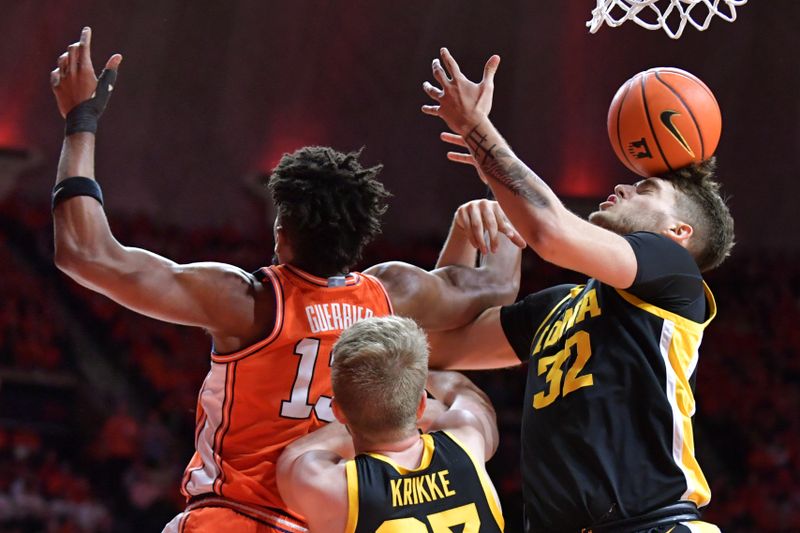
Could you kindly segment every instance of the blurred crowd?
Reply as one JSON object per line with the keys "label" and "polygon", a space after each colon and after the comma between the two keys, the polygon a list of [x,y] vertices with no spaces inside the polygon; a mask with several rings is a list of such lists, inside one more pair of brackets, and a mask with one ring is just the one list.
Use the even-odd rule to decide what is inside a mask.
{"label": "blurred crowd", "polygon": [[[181,472],[192,451],[196,394],[209,367],[210,339],[200,330],[165,324],[136,315],[72,282],[53,267],[51,225],[48,206],[8,200],[0,205],[0,262],[3,282],[0,286],[0,532],[99,532],[158,531],[183,505],[178,489]],[[719,304],[719,315],[706,332],[697,377],[698,410],[695,419],[697,453],[712,486],[712,502],[703,517],[730,532],[800,532],[800,334],[800,258],[797,253],[782,255],[737,251],[727,264],[706,277]],[[185,230],[161,226],[146,218],[112,219],[112,227],[121,242],[146,248],[180,262],[203,260],[225,261],[252,271],[271,261],[271,240],[260,230],[247,235],[233,228]],[[519,424],[525,368],[470,374],[493,399],[501,426],[501,447],[489,467],[501,496],[510,533],[520,530]],[[369,248],[364,264],[399,258],[428,268],[434,264],[440,242],[432,239],[400,246],[383,239]],[[554,268],[526,253],[523,268],[522,295],[556,283],[581,281],[577,275]],[[81,364],[86,350],[96,350],[128,384],[125,395],[99,391]],[[81,331],[92,341],[79,343]]]}

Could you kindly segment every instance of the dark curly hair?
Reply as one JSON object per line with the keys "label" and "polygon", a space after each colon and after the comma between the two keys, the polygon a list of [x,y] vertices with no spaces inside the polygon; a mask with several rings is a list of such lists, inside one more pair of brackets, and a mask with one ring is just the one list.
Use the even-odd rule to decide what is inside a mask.
{"label": "dark curly hair", "polygon": [[693,228],[694,233],[688,248],[702,272],[718,267],[729,256],[734,244],[734,223],[725,198],[720,195],[720,184],[715,180],[716,158],[712,158],[705,162],[680,169],[661,176],[672,182],[676,190],[681,193],[676,202],[677,210]]}
{"label": "dark curly hair", "polygon": [[361,257],[362,250],[381,230],[380,218],[387,209],[385,200],[391,195],[376,178],[383,165],[363,168],[358,159],[363,149],[348,153],[339,152],[329,147],[311,146],[284,155],[273,171],[266,184],[276,207],[281,223],[289,238],[294,256],[292,264],[317,276],[325,277],[348,271]]}

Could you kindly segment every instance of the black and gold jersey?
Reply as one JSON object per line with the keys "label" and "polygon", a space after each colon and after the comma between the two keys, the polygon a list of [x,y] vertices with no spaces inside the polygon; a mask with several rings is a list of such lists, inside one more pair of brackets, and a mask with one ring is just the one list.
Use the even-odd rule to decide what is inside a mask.
{"label": "black and gold jersey", "polygon": [[503,531],[504,522],[500,508],[488,477],[469,451],[451,434],[444,430],[422,435],[424,449],[419,468],[408,469],[379,454],[361,454],[346,463],[349,506],[346,533],[449,533],[455,531],[466,533],[497,533]]}
{"label": "black and gold jersey", "polygon": [[619,290],[591,278],[585,285],[561,285],[532,295],[500,312],[505,335],[520,357],[529,363],[522,427],[522,469],[527,532],[577,531],[595,524],[637,516],[648,511],[678,501],[693,501],[699,508],[708,503],[711,491],[695,458],[691,418],[695,411],[694,378],[703,331],[716,312],[713,298],[688,252],[668,239],[654,234],[633,234],[626,237],[635,249],[640,272],[630,290]]}

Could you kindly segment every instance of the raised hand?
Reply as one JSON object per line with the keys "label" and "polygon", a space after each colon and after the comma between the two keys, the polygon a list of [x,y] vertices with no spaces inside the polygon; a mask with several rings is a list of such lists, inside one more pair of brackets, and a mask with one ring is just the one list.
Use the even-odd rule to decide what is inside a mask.
{"label": "raised hand", "polygon": [[[471,245],[485,255],[490,251],[495,253],[499,243],[498,239],[500,234],[506,235],[510,241],[520,248],[524,248],[526,244],[524,240],[509,221],[499,204],[495,201],[482,199],[468,202],[459,207],[454,216],[454,224],[469,240]],[[487,248],[484,232],[486,232],[489,244]]]}
{"label": "raised hand", "polygon": [[[105,68],[100,77],[96,77],[90,54],[91,36],[91,29],[86,27],[82,30],[79,42],[69,45],[67,51],[59,57],[57,68],[52,71],[50,75],[51,86],[55,96],[59,111],[65,119],[68,113],[80,104],[97,96],[98,101],[94,107],[100,107],[96,112],[98,118],[107,103],[109,94],[113,89],[113,85],[118,67],[123,57],[119,54],[112,55],[106,63]],[[103,83],[98,87],[99,81]]]}
{"label": "raised hand", "polygon": [[500,62],[500,57],[496,55],[491,56],[484,67],[483,79],[479,83],[475,83],[466,78],[461,72],[458,64],[446,48],[441,48],[440,53],[441,59],[434,59],[432,65],[433,78],[441,85],[441,89],[426,81],[423,85],[424,92],[439,104],[437,105],[425,105],[421,107],[424,113],[442,118],[454,133],[464,136],[487,116],[491,110],[494,86],[493,79]]}

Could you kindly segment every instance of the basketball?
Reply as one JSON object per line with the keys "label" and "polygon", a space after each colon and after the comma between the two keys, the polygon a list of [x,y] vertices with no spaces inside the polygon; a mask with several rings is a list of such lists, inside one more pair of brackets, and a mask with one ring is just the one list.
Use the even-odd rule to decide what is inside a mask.
{"label": "basketball", "polygon": [[721,135],[721,113],[714,95],[702,81],[690,73],[676,68],[660,67],[638,73],[621,86],[613,98],[608,115],[607,124],[610,141],[618,158],[632,171],[644,177],[658,176],[664,173],[707,160],[713,155]]}

